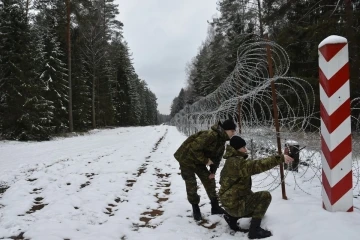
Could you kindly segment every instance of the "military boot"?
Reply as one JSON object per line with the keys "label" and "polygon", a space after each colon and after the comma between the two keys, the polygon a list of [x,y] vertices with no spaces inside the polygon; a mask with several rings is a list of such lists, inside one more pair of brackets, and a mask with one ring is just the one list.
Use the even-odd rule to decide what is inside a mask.
{"label": "military boot", "polygon": [[240,218],[235,217],[228,215],[230,214],[225,213],[224,216],[225,221],[227,222],[231,230],[232,229],[234,231],[238,232],[242,232],[246,233],[249,232],[249,229],[244,229],[240,228],[240,227],[237,223],[237,222]]}
{"label": "military boot", "polygon": [[192,204],[193,212],[193,218],[197,221],[202,220],[202,218],[199,206],[198,204]]}
{"label": "military boot", "polygon": [[216,198],[212,198],[210,199],[211,201],[211,213],[212,215],[217,214],[223,214],[224,212],[224,210],[219,206],[218,199]]}
{"label": "military boot", "polygon": [[259,239],[266,238],[272,236],[271,232],[263,229],[260,227],[261,221],[261,219],[252,218],[250,227],[248,235],[249,239]]}

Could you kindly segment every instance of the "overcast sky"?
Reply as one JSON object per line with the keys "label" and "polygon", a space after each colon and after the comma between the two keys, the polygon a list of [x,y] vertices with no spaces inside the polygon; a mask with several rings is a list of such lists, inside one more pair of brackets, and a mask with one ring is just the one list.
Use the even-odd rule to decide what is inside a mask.
{"label": "overcast sky", "polygon": [[196,54],[201,43],[206,39],[208,27],[207,21],[217,14],[216,5],[217,0],[114,0],[119,6],[120,13],[119,18],[124,24],[124,36],[133,54],[133,60],[135,69],[140,78],[146,81],[152,92],[157,96],[158,110],[163,114],[169,114],[172,100],[180,91],[185,85],[186,75],[185,71],[186,65]]}

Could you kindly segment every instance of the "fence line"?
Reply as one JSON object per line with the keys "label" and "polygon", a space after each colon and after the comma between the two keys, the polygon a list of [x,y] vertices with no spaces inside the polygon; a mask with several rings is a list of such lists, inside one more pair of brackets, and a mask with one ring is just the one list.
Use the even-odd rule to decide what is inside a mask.
{"label": "fence line", "polygon": [[[255,159],[277,153],[272,103],[272,97],[270,83],[274,81],[276,90],[281,142],[282,146],[289,140],[295,140],[301,146],[307,146],[300,153],[300,165],[299,172],[286,171],[286,176],[293,175],[296,187],[309,194],[302,185],[317,180],[321,187],[321,167],[320,122],[319,109],[315,101],[318,97],[310,83],[301,78],[287,77],[290,64],[289,57],[284,49],[274,42],[257,37],[249,39],[248,35],[243,35],[244,42],[239,46],[237,60],[235,68],[222,84],[212,93],[185,107],[171,119],[171,124],[176,126],[178,130],[188,136],[196,132],[209,129],[211,125],[232,117],[241,129],[241,135],[248,143],[254,142],[251,157]],[[360,157],[360,115],[356,115],[360,109],[360,97],[351,101],[352,116],[353,172],[353,189],[359,188],[359,181],[360,173],[358,161]],[[267,179],[254,179],[254,186],[273,190],[281,184],[279,171],[269,171]],[[270,44],[274,73],[273,78],[269,76],[266,48]]]}

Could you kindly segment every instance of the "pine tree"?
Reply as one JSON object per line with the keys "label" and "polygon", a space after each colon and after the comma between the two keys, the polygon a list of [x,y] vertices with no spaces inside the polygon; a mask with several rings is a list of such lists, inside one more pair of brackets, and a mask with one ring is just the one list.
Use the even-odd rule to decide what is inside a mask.
{"label": "pine tree", "polygon": [[190,77],[194,86],[195,91],[198,96],[206,96],[207,94],[206,89],[210,81],[207,74],[207,65],[209,56],[209,52],[208,45],[204,43],[201,48],[198,54],[194,60],[194,69],[191,74],[193,75]]}
{"label": "pine tree", "polygon": [[78,131],[85,131],[90,129],[92,125],[92,113],[91,108],[92,104],[91,93],[91,85],[89,82],[88,76],[86,73],[85,67],[82,63],[82,54],[81,45],[83,44],[80,32],[80,29],[76,28],[73,30],[72,39],[73,44],[72,51],[72,62],[77,63],[73,65],[72,71],[73,77],[72,83],[73,85],[73,106],[74,128]]}
{"label": "pine tree", "polygon": [[205,83],[203,88],[206,95],[210,94],[218,88],[225,80],[228,74],[227,69],[226,57],[227,51],[226,51],[224,38],[219,34],[215,33],[211,28],[209,39],[210,44],[209,45],[209,55],[206,67],[206,73],[207,84]]}
{"label": "pine tree", "polygon": [[161,114],[158,110],[157,113],[157,124],[160,124],[169,122],[171,120],[171,116],[169,115]]}
{"label": "pine tree", "polygon": [[[129,48],[127,43],[128,42],[124,41],[120,43],[120,47],[122,45],[120,52],[119,50],[120,56],[120,61],[118,67],[122,67],[118,71],[120,83],[119,84],[120,89],[124,95],[122,95],[124,100],[121,104],[124,104],[126,111],[129,111],[127,118],[127,120],[131,126],[137,126],[141,124],[142,118],[142,114],[143,106],[141,97],[142,91],[140,80],[134,69],[133,64],[131,61],[131,57]],[[127,110],[127,106],[129,106],[129,110]],[[120,37],[119,33],[117,37]]]}
{"label": "pine tree", "polygon": [[145,97],[146,107],[146,114],[147,124],[149,125],[153,125],[157,124],[157,103],[156,101],[157,99],[154,93],[153,94],[149,88],[147,88],[145,89],[145,93],[146,99]]}
{"label": "pine tree", "polygon": [[114,105],[113,96],[113,92],[116,85],[116,81],[115,70],[112,65],[111,61],[106,53],[105,59],[106,59],[104,63],[102,63],[101,72],[102,73],[99,77],[99,81],[98,86],[99,89],[98,94],[98,118],[97,116],[99,126],[110,126],[114,125],[115,121],[116,110]]}
{"label": "pine tree", "polygon": [[177,114],[175,113],[178,113],[178,108],[177,110],[178,102],[178,97],[175,97],[172,102],[170,109],[170,116],[173,117]]}
{"label": "pine tree", "polygon": [[177,107],[178,111],[182,110],[184,107],[186,103],[185,102],[185,93],[184,89],[181,89],[180,93],[179,91],[178,100]]}
{"label": "pine tree", "polygon": [[140,80],[134,69],[129,48],[122,35],[123,24],[116,19],[119,12],[114,0],[74,0],[68,1],[46,0],[35,0],[31,3],[36,11],[31,11],[30,1],[10,0],[0,0],[0,105],[0,131],[2,136],[8,139],[35,140],[49,139],[52,134],[68,130],[86,131],[92,128],[113,125],[119,126],[136,125],[146,125],[158,123],[156,96],[150,90],[144,80]]}
{"label": "pine tree", "polygon": [[115,123],[120,126],[125,126],[130,125],[131,113],[131,106],[130,87],[129,83],[132,72],[131,67],[131,63],[128,54],[128,50],[125,45],[121,41],[121,37],[118,33],[117,36],[112,42],[111,47],[113,67],[115,72],[115,79],[114,87],[112,91],[113,97],[113,103],[115,110]]}
{"label": "pine tree", "polygon": [[114,4],[114,0],[100,0],[102,3],[103,11],[102,9],[103,17],[103,23],[106,39],[110,39],[112,35],[121,35],[123,26],[123,23],[116,19],[116,15],[118,15],[119,14],[118,5]]}
{"label": "pine tree", "polygon": [[41,80],[46,83],[46,94],[44,97],[48,100],[54,102],[53,117],[53,124],[55,127],[55,132],[65,132],[68,128],[68,91],[67,72],[66,65],[62,60],[65,55],[60,46],[55,30],[57,26],[57,21],[54,16],[55,14],[53,9],[42,6],[36,18],[35,24],[36,28],[36,34],[39,41],[42,54],[43,65],[41,69]]}
{"label": "pine tree", "polygon": [[145,126],[149,124],[146,117],[146,89],[147,85],[146,84],[143,80],[139,79],[138,78],[137,88],[139,99],[140,117],[140,124],[141,126]]}
{"label": "pine tree", "polygon": [[150,90],[150,95],[151,107],[150,105],[151,113],[151,121],[150,123],[154,125],[158,123],[157,114],[157,107],[158,109],[157,99],[156,95],[152,92]]}
{"label": "pine tree", "polygon": [[138,74],[131,74],[129,80],[129,86],[130,106],[130,125],[136,126],[141,125],[141,120],[142,110],[141,105],[140,86],[140,81],[137,75]]}
{"label": "pine tree", "polygon": [[186,94],[184,89],[181,89],[178,96],[174,98],[171,107],[171,112],[170,114],[172,117],[183,109],[187,103],[186,102]]}
{"label": "pine tree", "polygon": [[100,109],[96,109],[96,103],[100,100],[96,98],[98,98],[99,86],[99,79],[101,75],[102,66],[100,65],[105,61],[106,51],[106,43],[104,37],[102,26],[102,20],[101,16],[100,11],[97,10],[99,6],[95,5],[94,8],[89,10],[89,14],[83,17],[80,21],[79,31],[81,32],[83,40],[83,45],[81,46],[82,52],[82,63],[86,72],[86,76],[91,84],[92,104],[92,127],[95,128],[96,126],[96,112],[99,113]]}
{"label": "pine tree", "polygon": [[46,84],[39,75],[41,62],[41,53],[37,45],[34,40],[36,35],[32,31],[28,23],[25,9],[22,2],[18,0],[3,0],[0,13],[0,27],[2,35],[0,39],[0,50],[1,54],[0,61],[1,74],[0,85],[2,90],[1,95],[1,105],[0,103],[2,124],[1,128],[3,136],[8,139],[29,140],[41,140],[48,139],[53,130],[52,122],[53,116],[53,107],[52,102],[47,100],[43,97],[46,90]]}

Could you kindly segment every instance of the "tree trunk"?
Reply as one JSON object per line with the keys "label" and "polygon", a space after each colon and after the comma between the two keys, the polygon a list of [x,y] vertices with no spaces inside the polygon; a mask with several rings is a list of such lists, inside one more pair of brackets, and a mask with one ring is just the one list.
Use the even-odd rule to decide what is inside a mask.
{"label": "tree trunk", "polygon": [[104,0],[103,3],[104,4],[103,8],[103,12],[104,18],[103,16],[104,26],[104,39],[106,39],[106,0]]}
{"label": "tree trunk", "polygon": [[95,128],[96,128],[96,121],[95,123],[96,119],[95,106],[96,88],[95,89],[96,81],[95,70],[95,66],[93,66],[93,72],[92,76],[93,74],[92,85],[92,127]]}
{"label": "tree trunk", "polygon": [[27,0],[26,3],[26,23],[28,19],[28,15],[29,5],[31,0]]}
{"label": "tree trunk", "polygon": [[241,114],[242,107],[242,103],[239,99],[238,106],[238,120],[239,134],[243,133],[242,132],[242,128],[240,127],[242,127],[241,118],[242,117]]}
{"label": "tree trunk", "polygon": [[261,1],[259,0],[257,0],[258,6],[258,15],[259,21],[260,33],[260,37],[263,37],[264,30],[263,29],[262,21],[261,8]]}
{"label": "tree trunk", "polygon": [[68,76],[69,96],[69,105],[68,109],[69,113],[69,131],[72,132],[73,132],[73,123],[72,104],[72,90],[71,71],[71,42],[70,23],[70,0],[64,0],[66,1],[67,17],[67,42],[68,62]]}

